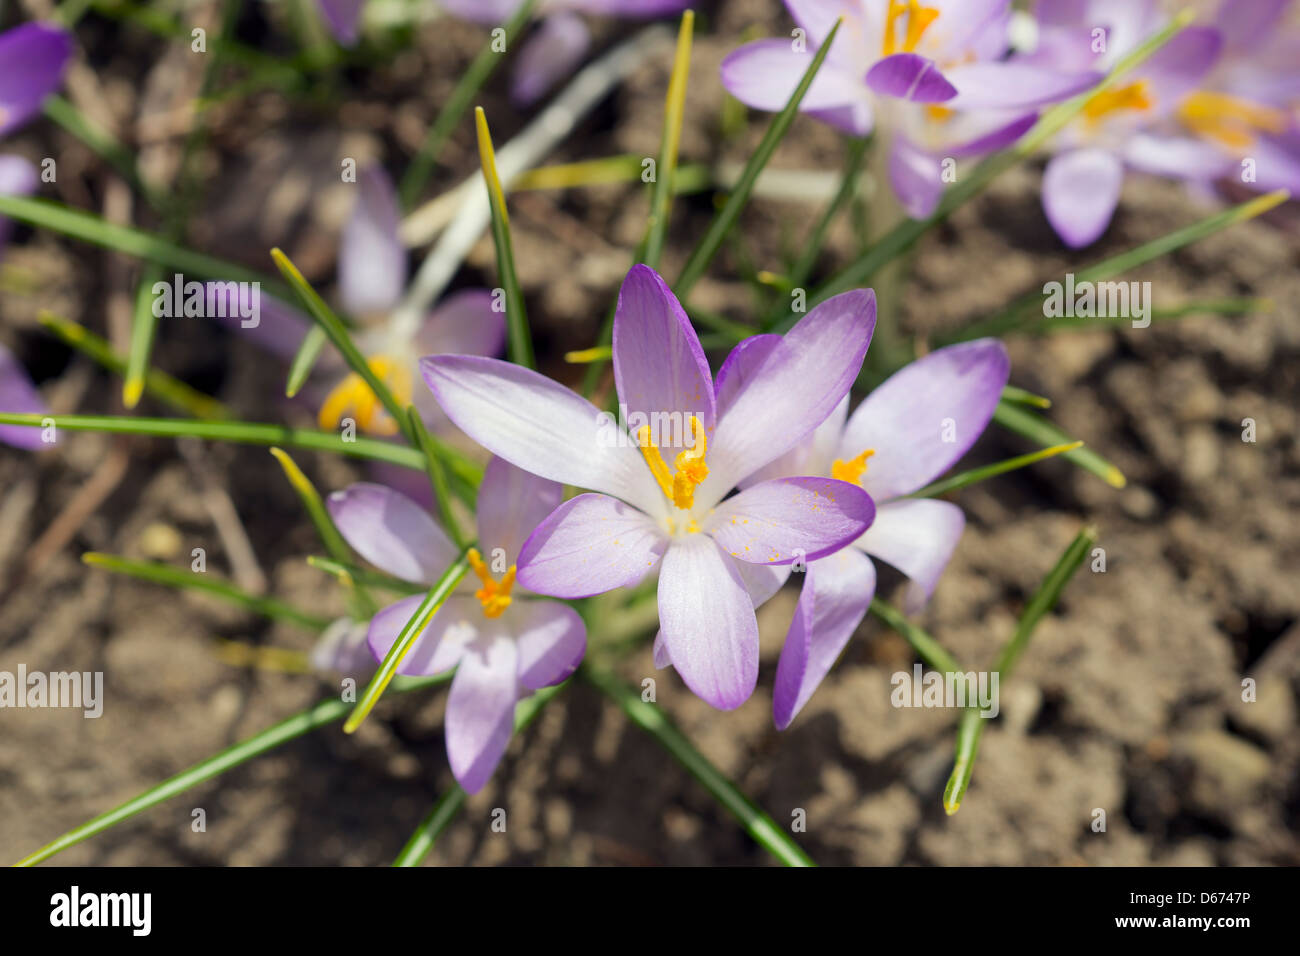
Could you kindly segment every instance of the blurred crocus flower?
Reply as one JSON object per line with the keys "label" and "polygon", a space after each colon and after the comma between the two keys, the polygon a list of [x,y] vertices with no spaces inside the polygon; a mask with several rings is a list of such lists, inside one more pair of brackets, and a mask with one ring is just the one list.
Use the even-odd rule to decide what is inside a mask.
{"label": "blurred crocus flower", "polygon": [[1097,81],[1099,74],[1062,71],[1051,65],[1004,57],[1009,47],[1010,0],[825,0],[784,0],[798,28],[791,38],[763,40],[743,46],[725,58],[721,70],[723,84],[733,96],[755,109],[782,110],[838,18],[844,18],[830,51],[800,106],[802,111],[859,137],[878,130],[889,135],[889,178],[904,210],[916,219],[932,213],[948,181],[943,162],[982,155],[1014,142],[1035,121],[1037,108],[1078,93]]}
{"label": "blurred crocus flower", "polygon": [[[1193,25],[1181,31],[1118,84],[1094,94],[1078,117],[1058,135],[1042,181],[1042,201],[1046,216],[1061,239],[1074,249],[1089,245],[1106,230],[1118,203],[1126,168],[1166,176],[1215,178],[1226,171],[1231,161],[1212,143],[1191,134],[1168,131],[1191,95],[1207,77],[1221,51],[1222,37],[1214,28]],[[1043,0],[1038,4],[1039,46],[1024,58],[1031,62],[1052,62],[1066,68],[1107,70],[1168,23],[1155,0]],[[1204,124],[1217,124],[1238,111],[1226,99],[1207,98],[1193,102],[1193,111],[1204,111]]]}
{"label": "blurred crocus flower", "polygon": [[[928,601],[964,530],[964,517],[958,505],[936,499],[907,497],[938,477],[963,456],[988,425],[1009,375],[1009,362],[1005,349],[997,339],[983,339],[940,349],[904,367],[873,391],[847,419],[847,395],[830,417],[795,448],[742,483],[742,487],[788,475],[826,475],[863,488],[877,504],[875,521],[852,545],[810,562],[796,611],[779,661],[774,690],[774,719],[779,729],[787,727],[829,671],[867,611],[875,591],[877,572],[869,554],[899,569],[910,579],[905,596],[905,610],[914,614]],[[759,366],[780,343],[776,336],[756,336],[746,343],[743,366]]]}
{"label": "blurred crocus flower", "polygon": [[746,701],[757,683],[758,633],[754,607],[781,586],[784,565],[826,554],[859,537],[875,515],[870,497],[858,487],[828,478],[794,478],[763,482],[723,500],[737,482],[791,448],[835,409],[855,379],[875,327],[875,295],[870,289],[844,293],[817,306],[777,342],[761,364],[739,363],[740,346],[713,381],[696,333],[676,299],[656,271],[639,264],[629,272],[620,291],[613,333],[613,361],[620,422],[561,385],[516,364],[469,356],[432,356],[420,362],[426,382],[451,420],[479,444],[534,474],[589,490],[557,507],[525,542],[519,561],[519,581],[534,591],[574,599],[636,584],[657,566],[661,644],[689,689],[717,708],[732,709]]}
{"label": "blurred crocus flower", "polygon": [[[512,79],[511,96],[517,106],[528,106],[540,99],[561,79],[572,73],[587,54],[591,43],[590,32],[580,14],[636,19],[647,19],[677,13],[690,5],[690,0],[539,0],[535,10],[541,21],[521,48]],[[442,0],[442,6],[454,16],[486,25],[499,26],[505,23],[520,5],[521,0]]]}
{"label": "blurred crocus flower", "polygon": [[[72,52],[72,40],[68,34],[53,26],[31,22],[0,33],[0,138],[11,133],[38,114],[46,97],[58,89]],[[42,414],[46,409],[26,372],[10,352],[0,345],[0,411]],[[0,195],[28,195],[36,191],[40,179],[38,169],[25,158],[14,155],[0,155]],[[42,446],[42,430],[13,426],[0,426],[0,441],[21,448],[36,449]],[[11,230],[11,222],[0,215],[0,257]]]}
{"label": "blurred crocus flower", "polygon": [[[510,740],[516,702],[531,691],[562,682],[575,670],[586,651],[586,630],[578,613],[561,602],[535,599],[516,586],[516,561],[527,535],[561,502],[562,486],[522,471],[498,458],[488,463],[477,500],[478,545],[468,556],[480,586],[466,585],[447,599],[403,660],[398,672],[410,675],[435,675],[456,668],[446,708],[446,747],[456,781],[470,794],[479,791],[491,775]],[[329,496],[328,506],[335,523],[350,546],[372,564],[403,580],[432,586],[457,558],[457,549],[427,513],[408,498],[385,486],[361,483]],[[425,596],[415,594],[380,611],[370,624],[367,641],[373,658],[382,661]]]}
{"label": "blurred crocus flower", "polygon": [[350,47],[355,45],[359,39],[361,19],[366,0],[317,0],[324,22],[340,46]]}
{"label": "blurred crocus flower", "polygon": [[[500,352],[505,338],[505,313],[494,308],[492,293],[485,289],[460,290],[445,298],[419,327],[409,332],[388,321],[388,316],[401,300],[407,280],[407,255],[399,237],[400,214],[396,194],[386,174],[375,166],[358,171],[356,204],[342,234],[338,258],[339,304],[359,325],[352,336],[377,376],[386,384],[403,407],[414,402],[427,424],[437,427],[442,414],[426,390],[414,388],[419,356],[435,353],[490,355]],[[319,376],[336,375],[336,384],[325,393],[319,405],[319,425],[326,429],[336,429],[344,418],[352,417],[361,430],[378,435],[394,435],[399,428],[360,376],[347,370],[337,354],[321,357]],[[294,307],[262,295],[259,322],[247,328],[230,298],[224,308],[215,307],[215,296],[222,293],[220,283],[209,284],[209,313],[274,354],[290,361],[314,322]]]}
{"label": "blurred crocus flower", "polygon": [[341,616],[333,621],[322,633],[309,653],[308,661],[311,669],[319,673],[336,673],[354,677],[366,677],[377,669],[367,641],[370,622]]}

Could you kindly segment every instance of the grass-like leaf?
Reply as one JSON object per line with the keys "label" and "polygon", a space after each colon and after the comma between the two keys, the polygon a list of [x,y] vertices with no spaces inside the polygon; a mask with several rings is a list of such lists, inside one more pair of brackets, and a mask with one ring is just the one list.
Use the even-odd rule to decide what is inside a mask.
{"label": "grass-like leaf", "polygon": [[390,417],[408,440],[412,438],[404,411],[386,385],[378,376],[353,341],[345,324],[324,301],[282,250],[273,247],[270,255],[299,300],[352,369],[381,402]]}
{"label": "grass-like leaf", "polygon": [[[465,791],[458,785],[454,785],[435,805],[413,833],[392,863],[393,867],[405,867],[418,866],[433,848],[435,841],[463,805],[466,798]],[[518,733],[528,726],[546,704],[567,685],[567,683],[541,689],[518,703],[514,718],[514,732]]]}
{"label": "grass-like leaf", "polygon": [[814,862],[772,818],[747,797],[703,755],[684,736],[667,718],[660,707],[642,701],[639,693],[625,685],[611,673],[586,663],[579,670],[586,679],[617,704],[632,722],[649,733],[679,762],[737,819],[752,838],[778,861],[788,866],[815,866]]}
{"label": "grass-like leaf", "polygon": [[[1067,583],[1084,561],[1097,538],[1096,528],[1089,526],[1082,529],[1070,544],[1026,605],[1012,637],[1002,649],[992,669],[999,675],[999,688],[1003,687],[1025,649],[1037,624],[1056,604]],[[962,714],[957,735],[955,764],[944,791],[943,803],[946,813],[950,815],[958,811],[970,782],[981,736],[986,718],[981,717],[978,707],[967,707]]]}
{"label": "grass-like leaf", "polygon": [[739,180],[706,232],[692,251],[673,288],[678,298],[684,301],[695,284],[703,275],[749,199],[755,182],[791,126],[803,99],[831,48],[835,36],[843,21],[842,17],[836,20],[785,106],[771,122],[758,146],[747,162]]}
{"label": "grass-like leaf", "polygon": [[[494,30],[493,35],[487,40],[455,86],[430,128],[424,141],[400,182],[399,195],[403,207],[409,209],[418,199],[433,170],[442,147],[465,113],[472,100],[504,58],[503,53],[497,50],[497,37]],[[507,48],[520,36],[538,0],[524,0],[502,27]]]}
{"label": "grass-like leaf", "polygon": [[508,343],[507,348],[510,359],[517,364],[530,368],[536,367],[533,349],[522,293],[515,266],[508,214],[504,193],[497,169],[495,154],[485,114],[481,107],[476,107],[475,114],[478,149],[489,198],[492,232],[496,251],[499,277],[505,292]]}
{"label": "grass-like leaf", "polygon": [[935,497],[1061,454],[1068,453],[1082,447],[1084,443],[1081,440],[1042,449],[1038,451],[1015,457],[985,466],[965,471],[933,483],[908,496],[916,498]]}
{"label": "grass-like leaf", "polygon": [[351,733],[357,729],[376,704],[395,675],[399,666],[436,613],[468,571],[469,565],[467,558],[463,552],[459,560],[448,569],[428,592],[425,598],[405,625],[356,704],[344,726],[344,732]]}
{"label": "grass-like leaf", "polygon": [[123,386],[123,404],[128,410],[136,407],[145,390],[145,383],[150,366],[150,358],[158,324],[158,317],[154,314],[152,289],[163,273],[154,265],[149,265],[142,271],[135,301],[127,362]]}
{"label": "grass-like leaf", "polygon": [[284,621],[315,632],[323,630],[330,623],[328,619],[313,615],[275,599],[249,594],[233,584],[206,573],[193,572],[154,562],[139,561],[97,552],[87,552],[81,556],[85,564],[119,574],[177,589],[197,591],[212,595],[232,604],[276,620]]}
{"label": "grass-like leaf", "polygon": [[417,409],[413,405],[407,410],[412,432],[416,439],[415,445],[425,457],[426,470],[443,525],[451,536],[457,547],[463,549],[469,540],[463,531],[453,509],[446,471],[440,453],[433,443],[432,439]]}
{"label": "grass-like leaf", "polygon": [[961,671],[961,667],[953,656],[935,639],[923,629],[909,620],[898,608],[878,597],[873,597],[869,609],[880,620],[894,630],[908,642],[920,658],[933,669],[942,673],[953,673]]}
{"label": "grass-like leaf", "polygon": [[389,463],[418,470],[424,470],[424,458],[417,450],[386,441],[361,437],[349,440],[330,432],[271,424],[225,421],[211,421],[114,416],[46,415],[30,413],[0,413],[0,424],[39,427],[51,420],[58,429],[175,438],[190,437],[268,446],[291,447],[330,452]]}
{"label": "grass-like leaf", "polygon": [[424,586],[405,581],[362,567],[351,562],[312,554],[306,558],[308,565],[330,574],[343,583],[356,582],[372,588],[381,589],[404,595],[422,593],[426,590]]}
{"label": "grass-like leaf", "polygon": [[143,259],[194,277],[246,282],[260,282],[266,290],[285,298],[289,291],[280,283],[248,268],[188,249],[168,239],[131,227],[110,223],[93,214],[74,209],[52,201],[13,196],[0,196],[0,215],[40,228],[46,229],[117,252]]}
{"label": "grass-like leaf", "polygon": [[[1022,406],[1008,401],[1004,397],[994,411],[993,421],[1001,426],[1043,446],[1049,448],[1072,444],[1076,441],[1052,423]],[[1115,488],[1123,488],[1128,481],[1119,468],[1089,448],[1077,447],[1062,454],[1065,459],[1099,477]]]}
{"label": "grass-like leaf", "polygon": [[651,190],[650,213],[640,261],[657,269],[665,243],[671,209],[690,68],[690,59],[693,42],[694,10],[685,10],[680,23],[673,65],[666,96],[664,122],[659,156],[656,165],[655,179]]}
{"label": "grass-like leaf", "polygon": [[[182,771],[143,793],[65,833],[18,862],[17,866],[33,866],[140,813],[249,761],[309,732],[342,719],[352,705],[337,699],[328,699],[315,705]],[[450,674],[419,678],[399,678],[393,685],[394,692],[404,692],[431,687],[449,679]]]}
{"label": "grass-like leaf", "polygon": [[[230,417],[222,403],[155,368],[149,368],[144,379],[144,392],[183,413],[205,420],[224,420]],[[83,353],[109,371],[120,376],[126,375],[127,359],[113,350],[109,342],[79,324],[45,311],[38,316],[38,321],[65,344]]]}
{"label": "grass-like leaf", "polygon": [[1002,391],[1001,398],[1011,403],[1032,407],[1045,410],[1050,408],[1052,403],[1047,397],[1040,396],[1019,387],[1008,385]]}
{"label": "grass-like leaf", "polygon": [[321,352],[329,337],[321,326],[313,326],[307,333],[292,360],[286,383],[286,396],[291,398],[297,395],[308,379]]}
{"label": "grass-like leaf", "polygon": [[[1289,192],[1278,190],[1255,198],[1082,269],[1075,274],[1075,284],[1103,282],[1155,260],[1231,226],[1262,215],[1288,199]],[[1022,296],[999,314],[938,339],[939,344],[1020,332],[1042,332],[1092,325],[1128,324],[1132,316],[1082,317],[1074,316],[1044,317],[1044,295],[1041,291]],[[1176,318],[1199,312],[1216,312],[1239,313],[1260,310],[1261,299],[1238,299],[1220,303],[1193,304],[1159,313],[1154,310],[1152,317]]]}

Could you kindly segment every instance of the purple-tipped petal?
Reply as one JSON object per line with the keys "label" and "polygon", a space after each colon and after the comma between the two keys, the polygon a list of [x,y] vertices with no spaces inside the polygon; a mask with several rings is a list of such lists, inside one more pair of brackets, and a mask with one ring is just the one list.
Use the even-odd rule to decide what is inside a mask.
{"label": "purple-tipped petal", "polygon": [[755,485],[720,503],[704,525],[703,530],[712,537],[724,551],[736,559],[756,564],[787,564],[800,560],[809,561],[835,551],[860,536],[874,518],[875,507],[870,497],[858,486],[829,478],[803,477],[775,479]]}
{"label": "purple-tipped petal", "polygon": [[1222,36],[1225,48],[1233,53],[1248,52],[1255,46],[1266,42],[1277,27],[1291,0],[1222,0],[1214,18],[1214,26]]}
{"label": "purple-tipped petal", "polygon": [[514,711],[519,695],[517,675],[518,653],[515,641],[502,633],[482,635],[467,647],[452,683],[446,710],[446,744],[449,761],[455,778],[466,792],[472,794],[480,790],[490,777],[504,753],[512,732]]}
{"label": "purple-tipped petal", "polygon": [[502,25],[520,5],[523,0],[441,0],[441,7],[448,13],[458,18],[483,24]]}
{"label": "purple-tipped petal", "polygon": [[355,206],[341,236],[338,256],[339,296],[344,309],[355,316],[387,313],[400,301],[407,278],[406,252],[398,236],[400,214],[396,193],[387,175],[381,168],[372,166],[362,169],[357,178]]}
{"label": "purple-tipped petal", "polygon": [[421,374],[445,413],[467,435],[494,454],[544,478],[622,498],[653,514],[666,513],[666,502],[636,444],[618,429],[617,423],[579,395],[533,371],[510,363],[481,356],[427,356],[420,361]]}
{"label": "purple-tipped petal", "polygon": [[643,416],[655,444],[662,448],[692,446],[693,440],[688,419],[698,417],[705,429],[712,429],[715,422],[715,399],[709,367],[695,331],[680,304],[662,278],[650,266],[635,265],[628,273],[620,289],[613,328],[612,349],[616,388],[634,435],[638,424],[634,416]]}
{"label": "purple-tipped petal", "polygon": [[525,42],[516,64],[511,90],[511,98],[516,105],[525,107],[534,103],[547,93],[559,80],[570,75],[582,61],[590,48],[591,38],[589,31],[581,17],[562,11],[545,17],[538,28]]}
{"label": "purple-tipped petal", "polygon": [[504,345],[506,332],[505,313],[493,308],[493,293],[485,289],[466,289],[454,293],[443,299],[429,315],[413,341],[421,354],[455,354],[493,356],[500,355]]}
{"label": "purple-tipped petal", "polygon": [[875,292],[867,289],[843,293],[820,304],[798,322],[754,367],[727,389],[733,390],[726,413],[721,415],[707,456],[711,474],[697,494],[697,500],[718,500],[737,483],[792,448],[832,413],[856,380],[876,322]]}
{"label": "purple-tipped petal", "polygon": [[898,53],[879,60],[869,69],[865,77],[866,85],[880,95],[898,98],[918,103],[941,103],[952,99],[958,95],[958,90],[944,75],[932,60],[914,53]]}
{"label": "purple-tipped petal", "polygon": [[[33,194],[39,186],[39,173],[36,167],[24,158],[16,155],[2,155],[0,159],[0,196],[24,196]],[[4,249],[12,230],[12,221],[0,215],[0,257],[3,256]]]}
{"label": "purple-tipped petal", "polygon": [[375,662],[368,645],[368,622],[341,618],[331,623],[322,634],[311,650],[309,660],[311,668],[318,672],[332,672],[355,677],[369,676],[375,669]]}
{"label": "purple-tipped petal", "polygon": [[[27,414],[43,414],[48,410],[25,370],[8,349],[0,344],[0,411]],[[28,450],[38,450],[48,445],[42,441],[43,429],[38,427],[0,425],[0,442]]]}
{"label": "purple-tipped petal", "polygon": [[1006,120],[1000,112],[989,122],[983,119],[994,115],[989,113],[973,114],[964,114],[953,124],[956,128],[966,130],[968,135],[949,143],[943,148],[944,155],[956,158],[977,157],[1004,148],[1017,140],[1037,122],[1038,115],[1035,111]]}
{"label": "purple-tipped petal", "polygon": [[[815,48],[796,50],[789,39],[768,39],[749,43],[733,51],[722,62],[720,72],[723,85],[731,95],[752,108],[775,112],[783,110],[809,67],[816,52]],[[800,104],[801,111],[812,111],[845,108],[865,99],[866,92],[860,79],[846,69],[824,61]]]}
{"label": "purple-tipped petal", "polygon": [[4,136],[24,124],[40,112],[45,98],[59,88],[72,51],[72,37],[61,29],[46,24],[28,23],[0,33],[0,136]]}
{"label": "purple-tipped petal", "polygon": [[663,530],[643,513],[625,503],[605,495],[584,493],[562,504],[540,524],[524,544],[518,562],[518,582],[536,593],[569,599],[589,596],[639,582],[656,564],[667,546],[667,538]]}
{"label": "purple-tipped petal", "polygon": [[857,547],[897,568],[911,579],[905,595],[904,610],[910,614],[920,611],[928,601],[959,540],[964,527],[964,515],[959,507],[949,502],[931,499],[903,499],[881,505],[875,522],[857,542]]}
{"label": "purple-tipped petal", "polygon": [[[446,672],[458,664],[466,646],[480,635],[486,621],[477,598],[461,595],[451,595],[437,611],[399,666],[398,673],[414,676],[430,676]],[[380,610],[371,621],[366,638],[368,650],[377,663],[383,660],[426,596],[422,593],[401,600]]]}
{"label": "purple-tipped petal", "polygon": [[563,485],[539,477],[516,467],[503,459],[494,457],[487,465],[477,499],[478,548],[488,561],[499,548],[508,564],[517,563],[524,541],[560,504],[563,497]]}
{"label": "purple-tipped petal", "polygon": [[836,661],[864,616],[874,594],[877,579],[874,566],[866,555],[853,548],[845,548],[809,565],[798,605],[779,660],[774,684],[773,713],[777,729],[785,729],[804,706]]}
{"label": "purple-tipped petal", "polygon": [[1123,162],[1134,169],[1162,177],[1207,181],[1229,173],[1236,167],[1236,162],[1216,146],[1198,139],[1178,136],[1165,136],[1146,133],[1135,133],[1123,145]]}
{"label": "purple-tipped petal", "polygon": [[782,338],[779,334],[759,334],[744,339],[735,346],[723,362],[716,376],[715,388],[717,417],[721,419],[749,386],[754,383],[771,354],[781,344]]}
{"label": "purple-tipped petal", "polygon": [[339,44],[345,47],[354,46],[359,38],[359,28],[365,0],[317,0],[324,19],[331,33]]}
{"label": "purple-tipped petal", "polygon": [[868,449],[874,450],[860,483],[878,503],[917,490],[947,470],[966,453],[987,426],[1009,376],[1009,360],[1004,346],[997,339],[983,339],[942,348],[904,367],[869,394],[848,419],[837,458],[848,462]]}
{"label": "purple-tipped petal", "polygon": [[562,603],[551,601],[515,601],[510,608],[510,627],[515,635],[518,648],[518,678],[523,685],[531,689],[555,685],[568,678],[576,669],[585,653],[586,633],[582,619],[574,609]]}
{"label": "purple-tipped petal", "polygon": [[659,616],[666,649],[676,670],[690,689],[710,705],[723,710],[733,710],[750,697],[757,683],[759,648],[757,623],[749,593],[728,559],[709,536],[697,533],[675,541],[665,554],[658,589]]}
{"label": "purple-tipped petal", "polygon": [[258,290],[256,315],[247,315],[252,312],[252,289],[245,284],[222,281],[210,281],[205,284],[205,307],[206,317],[214,320],[251,341],[254,345],[279,358],[291,361],[312,325],[312,321],[296,309]]}
{"label": "purple-tipped petal", "polygon": [[763,565],[732,559],[732,564],[745,586],[754,607],[758,608],[775,595],[789,578],[792,572],[792,565]]}
{"label": "purple-tipped petal", "polygon": [[904,212],[913,219],[924,219],[934,211],[942,196],[944,188],[942,163],[941,158],[918,148],[901,136],[896,136],[889,154],[888,170],[890,182]]}
{"label": "purple-tipped petal", "polygon": [[426,512],[404,495],[388,487],[370,483],[357,483],[328,495],[327,506],[332,518],[347,543],[371,564],[403,580],[428,584],[434,584],[457,558],[457,549]]}
{"label": "purple-tipped petal", "polygon": [[795,447],[739,483],[739,488],[744,489],[770,479],[806,476],[824,476],[830,473],[833,461],[839,452],[840,438],[845,425],[850,396],[846,395],[827,419]]}
{"label": "purple-tipped petal", "polygon": [[944,74],[959,92],[947,105],[951,109],[964,110],[998,109],[1019,110],[1042,106],[1068,98],[1089,89],[1101,80],[1105,74],[1097,71],[1075,73],[1016,60],[977,62],[951,68]]}
{"label": "purple-tipped petal", "polygon": [[1210,27],[1190,26],[1178,33],[1148,58],[1140,68],[1141,76],[1149,82],[1149,92],[1154,101],[1152,116],[1162,116],[1173,112],[1182,98],[1196,89],[1213,67],[1222,49],[1222,38],[1218,31]]}
{"label": "purple-tipped petal", "polygon": [[1042,200],[1045,213],[1054,230],[1063,241],[1072,248],[1083,248],[1099,238],[1108,226],[1119,200],[1123,179],[1123,165],[1115,154],[1105,149],[1088,148],[1074,150],[1056,155],[1047,163],[1042,184]]}

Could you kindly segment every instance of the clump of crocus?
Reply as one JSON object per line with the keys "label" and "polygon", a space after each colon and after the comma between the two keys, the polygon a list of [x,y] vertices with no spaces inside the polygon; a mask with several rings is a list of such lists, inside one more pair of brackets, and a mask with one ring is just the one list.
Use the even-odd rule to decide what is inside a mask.
{"label": "clump of crocus", "polygon": [[[983,339],[940,349],[902,368],[872,392],[849,417],[847,396],[827,419],[798,446],[757,473],[745,485],[787,475],[825,475],[865,488],[877,505],[875,521],[851,546],[809,562],[800,598],[779,662],[774,693],[774,718],[779,729],[788,726],[833,665],[864,616],[876,590],[876,571],[871,555],[908,575],[905,609],[914,614],[928,601],[962,534],[965,519],[958,505],[935,499],[910,497],[958,461],[987,427],[1010,373],[1006,350],[997,339]],[[780,343],[773,335],[751,338],[741,360],[757,368]]]}
{"label": "clump of crocus", "polygon": [[[561,79],[571,73],[585,57],[591,45],[590,31],[580,14],[598,15],[621,18],[646,19],[677,13],[690,5],[690,0],[541,0],[536,7],[541,21],[520,49],[513,73],[511,95],[517,105],[528,106],[540,99]],[[455,16],[490,26],[503,25],[520,5],[521,0],[443,0],[442,6]]]}
{"label": "clump of crocus", "polygon": [[[1204,81],[1220,52],[1222,40],[1218,31],[1206,26],[1191,26],[1178,33],[1115,86],[1101,90],[1089,100],[1078,117],[1057,136],[1042,182],[1042,202],[1047,218],[1060,238],[1073,249],[1089,245],[1106,230],[1118,203],[1126,167],[1163,176],[1188,174],[1195,170],[1220,175],[1227,167],[1222,153],[1206,141],[1185,135],[1168,135],[1168,128],[1188,96]],[[1169,22],[1153,0],[1063,2],[1048,0],[1037,5],[1040,29],[1037,49],[1024,58],[1035,63],[1050,62],[1081,70],[1108,69]],[[1227,104],[1204,101],[1210,112],[1219,112]]]}
{"label": "clump of crocus", "polygon": [[[531,691],[562,682],[576,669],[586,650],[586,629],[576,611],[561,602],[537,599],[516,584],[516,561],[527,536],[562,500],[561,485],[524,472],[499,458],[488,463],[477,500],[477,545],[468,554],[478,584],[464,586],[445,601],[399,666],[399,674],[434,675],[456,668],[446,708],[446,744],[450,765],[457,780],[468,793],[478,792],[491,775],[510,739],[516,702]],[[330,514],[349,545],[373,565],[405,581],[433,586],[458,557],[457,549],[428,514],[403,494],[382,485],[359,483],[328,497]],[[371,622],[367,640],[374,659],[382,661],[424,598],[419,594],[382,609]]]}
{"label": "clump of crocus", "polygon": [[750,697],[758,677],[758,633],[754,607],[781,586],[781,566],[827,554],[858,537],[875,516],[871,499],[860,487],[828,477],[798,477],[762,482],[726,498],[739,481],[794,446],[836,408],[856,377],[875,325],[875,296],[869,289],[845,293],[820,304],[793,327],[758,365],[741,361],[746,345],[738,346],[713,382],[699,340],[678,301],[655,270],[638,265],[629,272],[620,291],[613,333],[613,361],[620,422],[566,388],[528,369],[493,359],[465,356],[434,356],[421,360],[423,376],[451,421],[484,447],[534,474],[589,490],[554,509],[525,543],[519,561],[519,582],[538,592],[575,599],[635,584],[657,567],[661,645],[689,688],[715,707],[733,709]]}
{"label": "clump of crocus", "polygon": [[[72,51],[72,38],[60,28],[31,22],[0,33],[0,138],[11,133],[38,114],[45,99],[59,87]],[[25,370],[10,352],[0,344],[0,410],[19,413],[44,413],[46,408]],[[40,177],[37,168],[25,158],[15,155],[0,155],[0,195],[27,195],[36,191]],[[41,429],[0,425],[0,441],[21,448],[36,449],[42,446]],[[11,221],[0,215],[0,257],[12,228]]]}
{"label": "clump of crocus", "polygon": [[784,0],[799,29],[792,38],[764,40],[745,45],[728,56],[720,69],[725,88],[740,101],[757,109],[782,110],[838,18],[844,19],[822,66],[802,102],[800,110],[858,137],[876,131],[889,136],[889,179],[904,211],[917,218],[931,214],[948,182],[943,161],[983,155],[1015,141],[1035,121],[1037,108],[1080,92],[1097,81],[1101,75],[1063,71],[1050,65],[1005,58],[1009,44],[1010,0]]}
{"label": "clump of crocus", "polygon": [[[396,194],[388,177],[379,167],[366,167],[358,172],[356,203],[342,234],[338,258],[338,298],[343,310],[360,324],[352,336],[373,370],[403,407],[414,402],[427,424],[437,428],[442,417],[426,390],[415,388],[418,358],[433,353],[492,355],[502,350],[505,334],[504,312],[495,308],[492,293],[485,289],[465,289],[448,296],[415,328],[403,328],[388,319],[402,298],[408,275],[406,252],[399,237],[400,214]],[[394,435],[399,428],[360,376],[345,369],[340,356],[333,352],[321,359],[319,376],[335,376],[335,383],[319,397],[318,421],[322,428],[335,429],[344,418],[352,418],[361,430],[376,435]],[[262,296],[260,322],[246,328],[234,303],[216,307],[221,284],[209,284],[209,313],[271,352],[289,361],[295,354],[314,322],[299,311],[268,296]]]}

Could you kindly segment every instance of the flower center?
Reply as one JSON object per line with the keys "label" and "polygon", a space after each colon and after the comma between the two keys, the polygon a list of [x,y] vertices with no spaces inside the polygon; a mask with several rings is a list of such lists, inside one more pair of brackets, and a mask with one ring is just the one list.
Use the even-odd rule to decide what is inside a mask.
{"label": "flower center", "polygon": [[874,449],[867,449],[857,456],[847,461],[838,459],[834,460],[832,464],[830,477],[834,479],[848,482],[854,484],[858,484],[863,474],[867,469],[867,459],[875,454]]}
{"label": "flower center", "polygon": [[499,582],[494,579],[477,549],[471,548],[466,555],[468,562],[484,586],[474,593],[481,604],[484,616],[491,619],[499,617],[512,602],[511,592],[516,576],[516,566],[511,564]]}
{"label": "flower center", "polygon": [[940,11],[936,8],[922,6],[918,0],[889,0],[888,9],[883,40],[883,56],[889,56],[900,51],[897,34],[900,19],[905,19],[901,52],[914,52],[927,28],[938,18]]}
{"label": "flower center", "polygon": [[1282,133],[1288,124],[1285,111],[1255,104],[1243,99],[1220,93],[1208,92],[1197,92],[1189,95],[1181,102],[1177,110],[1180,120],[1193,131],[1233,149],[1246,148],[1255,143],[1255,132]]}
{"label": "flower center", "polygon": [[653,444],[649,425],[642,425],[637,432],[638,444],[652,473],[664,494],[678,509],[690,509],[694,503],[694,490],[708,477],[709,471],[705,459],[707,448],[706,432],[696,415],[689,418],[693,445],[677,454],[675,461],[675,473],[670,471],[659,449]]}
{"label": "flower center", "polygon": [[1150,109],[1154,102],[1149,94],[1147,81],[1139,80],[1124,86],[1100,91],[1088,99],[1083,108],[1083,114],[1090,121],[1095,124],[1108,114],[1121,110],[1135,110],[1144,111]]}
{"label": "flower center", "polygon": [[[372,390],[357,373],[351,372],[329,392],[320,409],[318,419],[321,429],[334,430],[345,415],[352,414],[363,431],[384,435],[396,434],[399,428]],[[377,378],[387,386],[399,404],[404,407],[410,404],[413,393],[412,375],[408,366],[387,356],[379,355],[367,360],[367,364]]]}

